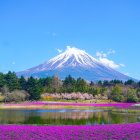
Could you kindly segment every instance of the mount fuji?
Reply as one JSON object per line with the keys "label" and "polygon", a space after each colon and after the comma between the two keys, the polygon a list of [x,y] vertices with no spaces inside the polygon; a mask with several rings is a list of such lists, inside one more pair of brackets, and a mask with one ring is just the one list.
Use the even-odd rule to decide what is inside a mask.
{"label": "mount fuji", "polygon": [[96,59],[84,51],[74,47],[68,47],[66,51],[53,58],[46,62],[42,64],[24,71],[20,72],[17,73],[18,76],[22,76],[27,77],[31,76],[40,78],[57,75],[60,79],[64,79],[66,76],[70,75],[75,78],[81,77],[82,78],[88,81],[110,80],[116,80],[114,79],[125,81],[131,79],[133,79],[113,69],[112,68],[101,63]]}

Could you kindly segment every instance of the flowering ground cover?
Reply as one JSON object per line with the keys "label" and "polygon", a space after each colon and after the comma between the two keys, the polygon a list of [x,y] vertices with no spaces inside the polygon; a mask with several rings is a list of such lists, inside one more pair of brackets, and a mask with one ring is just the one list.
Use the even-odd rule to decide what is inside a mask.
{"label": "flowering ground cover", "polygon": [[0,125],[0,139],[3,140],[139,140],[140,138],[140,123],[136,123],[134,124],[130,124],[106,125],[86,126],[27,126],[9,125]]}
{"label": "flowering ground cover", "polygon": [[85,103],[46,103],[46,105],[56,105],[71,106],[86,106],[101,107],[116,107],[127,108],[135,104],[133,103],[101,103],[103,104],[95,103],[87,103],[89,104]]}
{"label": "flowering ground cover", "polygon": [[57,105],[62,106],[88,106],[93,107],[91,106],[96,107],[118,107],[125,108],[135,105],[134,103],[72,103],[58,102],[43,102],[39,101],[41,102],[37,101],[39,102],[26,102],[14,104],[10,103],[12,104],[3,104],[6,106],[41,106],[50,105],[54,105],[59,106]]}

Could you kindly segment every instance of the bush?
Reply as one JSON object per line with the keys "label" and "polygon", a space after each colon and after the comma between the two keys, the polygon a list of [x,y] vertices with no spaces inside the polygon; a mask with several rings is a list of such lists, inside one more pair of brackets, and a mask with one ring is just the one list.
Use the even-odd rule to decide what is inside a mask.
{"label": "bush", "polygon": [[0,95],[0,102],[3,102],[5,98],[4,96]]}
{"label": "bush", "polygon": [[138,98],[135,90],[133,89],[132,89],[128,91],[127,100],[127,102],[138,102]]}
{"label": "bush", "polygon": [[24,101],[28,99],[29,98],[29,94],[27,92],[23,91],[16,90],[14,91],[10,93],[11,92],[5,93],[5,102],[14,102],[12,101],[17,102]]}
{"label": "bush", "polygon": [[116,101],[117,102],[123,102],[124,100],[124,96],[119,94],[118,95],[114,95],[112,98],[112,100]]}
{"label": "bush", "polygon": [[114,86],[109,96],[109,99],[111,99],[117,102],[121,102],[124,101],[124,97],[122,93],[122,88],[120,86],[116,85],[115,88]]}

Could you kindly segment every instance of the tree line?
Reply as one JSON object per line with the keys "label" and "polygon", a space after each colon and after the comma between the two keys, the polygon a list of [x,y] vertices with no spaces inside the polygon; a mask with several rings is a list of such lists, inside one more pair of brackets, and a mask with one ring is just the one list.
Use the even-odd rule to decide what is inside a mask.
{"label": "tree line", "polygon": [[58,94],[65,93],[78,93],[76,92],[92,94],[94,96],[98,95],[107,96],[109,100],[113,100],[119,102],[136,102],[140,101],[140,82],[136,82],[133,80],[129,80],[125,82],[119,80],[115,80],[107,81],[108,80],[103,81],[93,82],[94,81],[88,82],[81,78],[74,79],[71,75],[67,76],[64,80],[60,80],[59,77],[55,76],[43,78],[33,78],[35,77],[24,78],[23,76],[19,77],[17,77],[15,72],[10,71],[6,74],[0,73],[0,93],[2,97],[4,97],[3,101],[28,100],[39,100],[42,94],[47,93],[53,94],[54,93],[60,93]]}

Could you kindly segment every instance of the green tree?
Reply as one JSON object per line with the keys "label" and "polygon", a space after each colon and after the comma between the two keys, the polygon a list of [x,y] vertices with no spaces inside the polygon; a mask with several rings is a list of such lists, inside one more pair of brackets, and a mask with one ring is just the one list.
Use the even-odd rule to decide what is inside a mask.
{"label": "green tree", "polygon": [[110,85],[114,86],[118,84],[123,84],[123,82],[119,80],[111,80],[110,83]]}
{"label": "green tree", "polygon": [[137,84],[140,89],[140,80]]}
{"label": "green tree", "polygon": [[100,79],[100,81],[98,81],[98,85],[101,86],[103,85],[103,83]]}
{"label": "green tree", "polygon": [[0,91],[6,84],[6,80],[5,82],[4,74],[2,73],[0,73]]}
{"label": "green tree", "polygon": [[64,87],[63,91],[66,92],[70,92],[68,93],[73,92],[75,91],[75,87],[76,81],[75,79],[71,77],[71,75],[68,76],[68,78],[67,76],[63,82],[63,87]]}
{"label": "green tree", "polygon": [[6,75],[5,73],[5,78],[4,76],[6,83],[7,87],[9,88],[10,92],[20,88],[18,78],[16,75],[16,73],[9,71]]}
{"label": "green tree", "polygon": [[37,79],[35,79],[32,77],[30,77],[27,82],[27,90],[30,96],[29,99],[32,100],[39,100],[40,98],[40,93],[41,93],[39,85]]}
{"label": "green tree", "polygon": [[88,92],[94,96],[100,94],[101,92],[101,88],[99,87],[92,87],[88,89]]}
{"label": "green tree", "polygon": [[106,86],[104,87],[109,86],[110,86],[110,82],[106,80],[104,81],[103,82],[103,86]]}
{"label": "green tree", "polygon": [[125,84],[126,85],[134,85],[135,83],[135,81],[130,79],[131,80],[126,81]]}
{"label": "green tree", "polygon": [[134,89],[129,89],[128,92],[127,98],[127,102],[138,102],[138,98],[136,92],[136,90]]}
{"label": "green tree", "polygon": [[27,83],[26,79],[22,76],[19,78],[20,89],[23,90],[27,90]]}
{"label": "green tree", "polygon": [[122,93],[122,88],[118,85],[117,85],[114,87],[113,88],[109,97],[111,99],[115,101],[120,102],[124,101],[124,97]]}
{"label": "green tree", "polygon": [[81,78],[78,78],[76,82],[76,91],[79,92],[86,92],[86,90],[87,84],[85,80]]}

